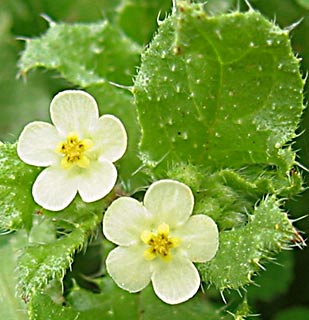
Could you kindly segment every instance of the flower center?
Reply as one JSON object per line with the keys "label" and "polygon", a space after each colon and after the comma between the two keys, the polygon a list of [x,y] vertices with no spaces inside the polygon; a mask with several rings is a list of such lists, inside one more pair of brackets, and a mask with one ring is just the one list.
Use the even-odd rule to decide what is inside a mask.
{"label": "flower center", "polygon": [[80,140],[76,133],[71,133],[67,136],[66,141],[62,142],[57,146],[56,151],[64,155],[61,162],[62,167],[66,169],[71,167],[72,165],[76,165],[79,167],[84,168],[88,167],[90,162],[89,158],[85,155],[86,151],[90,149],[93,145],[92,140],[86,139]]}
{"label": "flower center", "polygon": [[149,231],[144,231],[141,235],[141,240],[150,247],[144,251],[144,258],[149,261],[155,259],[158,255],[165,261],[170,261],[172,257],[171,253],[171,249],[177,247],[180,242],[180,238],[170,237],[169,234],[169,225],[164,223],[160,224],[157,230],[157,234]]}

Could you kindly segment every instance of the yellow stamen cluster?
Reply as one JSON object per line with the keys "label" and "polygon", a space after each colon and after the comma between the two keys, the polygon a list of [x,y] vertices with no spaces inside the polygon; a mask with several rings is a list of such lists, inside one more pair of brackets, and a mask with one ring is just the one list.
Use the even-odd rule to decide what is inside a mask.
{"label": "yellow stamen cluster", "polygon": [[164,223],[160,224],[157,230],[157,233],[153,233],[149,231],[144,231],[141,235],[141,240],[146,244],[150,246],[144,252],[144,258],[149,261],[155,259],[158,255],[165,261],[170,261],[172,257],[170,250],[179,245],[180,241],[178,238],[169,236],[169,225]]}
{"label": "yellow stamen cluster", "polygon": [[84,168],[88,167],[90,162],[89,158],[85,155],[86,151],[90,149],[93,145],[93,143],[90,139],[86,139],[80,140],[76,133],[70,133],[67,137],[66,141],[62,142],[57,146],[56,151],[64,155],[64,156],[61,162],[62,167],[66,169],[71,167],[72,165],[76,165],[79,167]]}

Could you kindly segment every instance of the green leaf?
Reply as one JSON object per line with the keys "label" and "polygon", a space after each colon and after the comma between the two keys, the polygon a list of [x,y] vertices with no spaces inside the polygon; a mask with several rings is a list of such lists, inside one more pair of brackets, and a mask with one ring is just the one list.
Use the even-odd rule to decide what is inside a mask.
{"label": "green leaf", "polygon": [[217,311],[214,305],[207,301],[203,295],[199,294],[189,301],[182,304],[173,306],[167,305],[158,299],[150,286],[138,294],[131,294],[117,287],[113,281],[108,277],[98,280],[102,292],[98,294],[91,293],[91,292],[76,286],[72,290],[67,297],[66,307],[54,304],[48,296],[40,294],[35,295],[33,299],[30,303],[30,320],[37,320],[46,319],[43,315],[48,315],[48,320],[56,320],[59,313],[70,320],[75,315],[80,320],[104,319],[125,320],[158,320],[184,320],[188,319],[193,320],[221,320],[226,319],[221,311]]}
{"label": "green leaf", "polygon": [[25,238],[25,234],[14,234],[7,236],[0,236],[0,259],[1,263],[0,282],[0,318],[7,320],[24,320],[28,319],[26,311],[25,304],[21,299],[16,296],[15,291],[16,282],[15,273],[16,262],[18,254],[19,249],[24,245]]}
{"label": "green leaf", "polygon": [[[31,299],[32,295],[40,290],[44,289],[51,280],[62,280],[66,271],[71,265],[73,261],[73,257],[76,252],[81,250],[90,238],[95,235],[97,227],[101,221],[104,206],[102,201],[89,204],[85,204],[78,197],[69,207],[60,212],[43,212],[46,216],[51,218],[56,225],[49,228],[49,232],[53,234],[44,242],[40,241],[40,244],[30,243],[21,256],[18,262],[18,272],[19,280],[18,287],[20,295],[26,300]],[[55,234],[56,227],[60,230],[56,238],[52,238]],[[43,224],[43,228],[47,227]]]}
{"label": "green leaf", "polygon": [[262,264],[274,254],[288,247],[295,236],[296,232],[286,214],[279,207],[280,203],[273,197],[267,197],[257,206],[252,214],[248,214],[248,223],[243,227],[220,233],[219,248],[215,258],[207,263],[198,265],[203,281],[213,284],[217,288],[222,291],[228,288],[237,289],[253,282],[252,277],[260,270],[264,268]]}
{"label": "green leaf", "polygon": [[203,11],[202,6],[179,1],[177,11],[160,25],[159,32],[143,54],[141,67],[135,81],[134,92],[143,134],[140,145],[141,158],[151,173],[164,177],[166,168],[180,162],[187,162],[204,167],[210,167],[215,170],[223,167],[238,168],[253,164],[263,164],[276,165],[284,172],[290,169],[294,162],[295,155],[289,147],[284,147],[294,136],[303,109],[302,100],[302,91],[304,83],[298,70],[299,64],[292,52],[288,32],[280,29],[253,10],[246,13],[235,12],[231,14],[209,17]]}
{"label": "green leaf", "polygon": [[118,28],[106,21],[84,24],[77,24],[51,23],[49,28],[45,35],[40,38],[27,40],[25,49],[18,65],[23,75],[33,68],[42,67],[49,69],[56,69],[66,79],[71,82],[84,88],[96,84],[103,84],[110,81],[127,85],[132,84],[132,78],[135,72],[135,67],[139,61],[140,47],[124,36]]}
{"label": "green leaf", "polygon": [[30,166],[21,161],[18,156],[16,150],[16,144],[2,144],[0,147],[0,229],[7,230],[15,230],[23,228],[30,230],[32,223],[32,218],[35,211],[39,208],[33,200],[31,191],[33,182],[34,182],[41,169],[39,168]]}

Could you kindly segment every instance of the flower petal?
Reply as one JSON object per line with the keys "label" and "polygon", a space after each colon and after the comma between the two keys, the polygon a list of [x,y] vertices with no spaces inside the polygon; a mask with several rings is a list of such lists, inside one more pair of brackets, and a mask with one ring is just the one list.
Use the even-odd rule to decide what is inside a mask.
{"label": "flower petal", "polygon": [[130,292],[137,292],[145,288],[149,284],[151,277],[150,263],[143,258],[143,248],[140,246],[136,246],[132,247],[118,247],[110,252],[106,260],[106,264],[107,270],[110,275],[117,284],[120,287]]}
{"label": "flower petal", "polygon": [[101,157],[110,161],[114,162],[122,157],[125,152],[127,145],[127,136],[126,131],[122,123],[119,119],[114,116],[110,115],[105,115],[100,117],[94,132],[93,135],[96,141],[96,145],[98,145],[100,149],[99,152]]}
{"label": "flower petal", "polygon": [[194,204],[194,198],[192,192],[190,188],[184,184],[174,180],[161,180],[152,184],[147,191],[144,198],[144,204],[147,209],[153,214],[157,223],[167,223],[172,227],[176,227],[184,223],[188,219],[192,212]]}
{"label": "flower petal", "polygon": [[215,255],[217,251],[219,243],[218,234],[218,229],[216,223],[209,217],[205,215],[195,215],[190,217],[188,221],[182,227],[175,231],[175,235],[182,239],[180,245],[183,250],[185,250],[189,259],[194,262],[205,262],[211,260]]}
{"label": "flower petal", "polygon": [[77,181],[74,176],[70,174],[70,171],[62,169],[61,167],[50,167],[45,169],[40,173],[35,182],[33,186],[32,193],[35,201],[44,208],[53,211],[58,211],[63,209],[69,205],[74,198],[77,192]]}
{"label": "flower petal", "polygon": [[150,216],[146,209],[141,203],[136,200],[132,198],[126,197],[121,197],[114,201],[107,210],[104,216],[103,221],[103,232],[107,239],[119,245],[130,245],[138,243],[142,239],[140,239],[142,232],[149,229],[149,222]]}
{"label": "flower petal", "polygon": [[175,304],[183,302],[189,299],[198,291],[200,283],[200,278],[197,270],[190,260],[177,254],[170,262],[163,262],[160,264],[156,264],[152,277],[152,281],[154,290],[156,294],[160,299],[169,304]]}
{"label": "flower petal", "polygon": [[52,121],[58,130],[62,134],[66,135],[71,132],[75,132],[80,135],[80,139],[86,138],[92,128],[94,128],[97,122],[99,117],[98,108],[97,104],[93,97],[87,93],[83,91],[77,90],[67,90],[57,94],[53,99],[51,103],[50,109],[51,117]]}
{"label": "flower petal", "polygon": [[117,171],[114,165],[109,161],[105,160],[103,161],[95,161],[91,162],[89,167],[85,169],[80,169],[79,176],[78,191],[83,201],[87,202],[91,202],[99,200],[105,196],[111,191],[115,184],[117,179]]}
{"label": "flower petal", "polygon": [[21,134],[18,141],[17,152],[19,156],[22,160],[28,164],[32,165],[41,166],[48,166],[56,163],[59,161],[59,157],[55,151],[57,146],[61,139],[55,127],[50,124],[45,122],[36,121],[26,125]]}

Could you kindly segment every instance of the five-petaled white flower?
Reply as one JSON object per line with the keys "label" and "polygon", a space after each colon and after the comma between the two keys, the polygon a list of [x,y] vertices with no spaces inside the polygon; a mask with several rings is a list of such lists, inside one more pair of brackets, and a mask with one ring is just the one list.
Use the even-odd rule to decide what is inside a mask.
{"label": "five-petaled white flower", "polygon": [[199,273],[192,262],[205,262],[211,260],[215,255],[218,248],[218,230],[214,221],[206,215],[191,215],[194,204],[194,197],[189,187],[182,183],[172,180],[161,180],[152,184],[146,192],[143,204],[132,198],[122,197],[113,202],[106,212],[103,221],[103,232],[108,239],[119,246],[110,252],[106,261],[107,270],[118,286],[130,292],[137,292],[145,288],[151,280],[154,290],[158,297],[168,304],[175,304],[184,302],[193,296],[198,290],[200,283]]}
{"label": "five-petaled white flower", "polygon": [[17,149],[19,157],[28,164],[37,166],[48,167],[39,174],[32,188],[32,193],[35,201],[44,208],[55,211],[61,210],[70,204],[78,192],[84,202],[91,202],[101,199],[111,191],[117,181],[117,171],[113,163],[122,157],[126,149],[127,143],[127,136],[123,125],[117,117],[110,115],[99,116],[98,107],[96,102],[92,96],[85,92],[77,90],[68,90],[59,93],[53,98],[50,108],[51,119],[54,125],[45,122],[37,121],[28,124],[23,130],[19,138]]}

